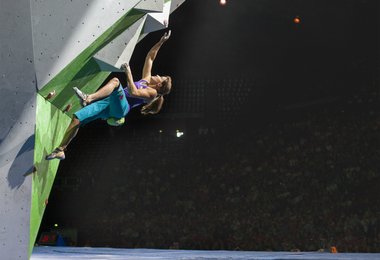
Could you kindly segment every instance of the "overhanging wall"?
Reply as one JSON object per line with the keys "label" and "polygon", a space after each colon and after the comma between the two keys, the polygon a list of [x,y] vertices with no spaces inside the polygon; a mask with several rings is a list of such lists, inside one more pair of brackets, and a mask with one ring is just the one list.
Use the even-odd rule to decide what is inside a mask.
{"label": "overhanging wall", "polygon": [[[80,105],[72,90],[74,85],[88,92],[96,90],[112,71],[118,71],[118,67],[124,62],[128,62],[138,41],[151,31],[163,29],[167,26],[169,13],[175,10],[184,0],[173,1],[155,0],[108,1],[96,0],[53,1],[49,0],[21,0],[17,1],[3,0],[0,4],[0,50],[2,63],[0,65],[0,94],[2,101],[0,105],[0,189],[2,193],[0,197],[0,252],[3,259],[26,259],[30,256],[58,167],[59,161],[45,161],[45,157],[60,141],[71,119],[72,113],[80,109]],[[50,99],[45,98],[53,89],[57,95]],[[71,111],[64,110],[71,104]]]}

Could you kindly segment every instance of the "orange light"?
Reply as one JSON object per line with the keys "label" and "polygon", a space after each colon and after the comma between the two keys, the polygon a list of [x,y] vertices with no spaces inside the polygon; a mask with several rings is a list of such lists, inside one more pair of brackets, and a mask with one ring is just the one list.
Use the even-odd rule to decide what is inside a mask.
{"label": "orange light", "polygon": [[299,24],[301,21],[299,17],[296,17],[293,19],[294,23]]}

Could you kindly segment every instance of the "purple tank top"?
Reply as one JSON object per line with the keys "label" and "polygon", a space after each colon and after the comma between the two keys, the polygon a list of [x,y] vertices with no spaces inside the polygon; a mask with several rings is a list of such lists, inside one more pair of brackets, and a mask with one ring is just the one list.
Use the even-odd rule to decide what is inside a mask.
{"label": "purple tank top", "polygon": [[[133,108],[140,105],[148,103],[147,102],[146,100],[142,98],[132,97],[128,91],[128,89],[126,88],[124,88],[124,91],[128,102],[130,106],[130,108]],[[143,89],[147,88],[147,84],[146,86],[147,81],[145,80],[141,80],[137,82],[134,82],[138,90],[139,89]]]}

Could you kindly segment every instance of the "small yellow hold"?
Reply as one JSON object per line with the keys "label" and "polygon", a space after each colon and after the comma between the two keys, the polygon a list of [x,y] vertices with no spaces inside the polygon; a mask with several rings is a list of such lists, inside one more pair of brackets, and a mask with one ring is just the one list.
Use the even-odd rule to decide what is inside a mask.
{"label": "small yellow hold", "polygon": [[114,118],[108,118],[107,121],[108,124],[112,126],[120,126],[124,124],[125,122],[125,118],[116,119]]}

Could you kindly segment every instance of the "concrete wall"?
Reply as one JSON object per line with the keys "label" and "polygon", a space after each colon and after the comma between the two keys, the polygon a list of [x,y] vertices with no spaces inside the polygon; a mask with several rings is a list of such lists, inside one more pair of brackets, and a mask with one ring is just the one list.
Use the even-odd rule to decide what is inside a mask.
{"label": "concrete wall", "polygon": [[40,87],[44,86],[62,70],[66,66],[95,40],[114,24],[118,20],[137,4],[140,0],[118,1],[85,0],[61,1],[40,0],[31,2],[33,29],[34,57],[35,59],[37,79]]}
{"label": "concrete wall", "polygon": [[0,53],[1,57],[0,70],[0,112],[0,218],[0,259],[27,259],[29,243],[29,219],[31,192],[31,179],[27,176],[32,172],[33,164],[36,84],[35,79],[30,13],[30,4],[29,0],[14,1],[10,0],[1,0],[0,5]]}

